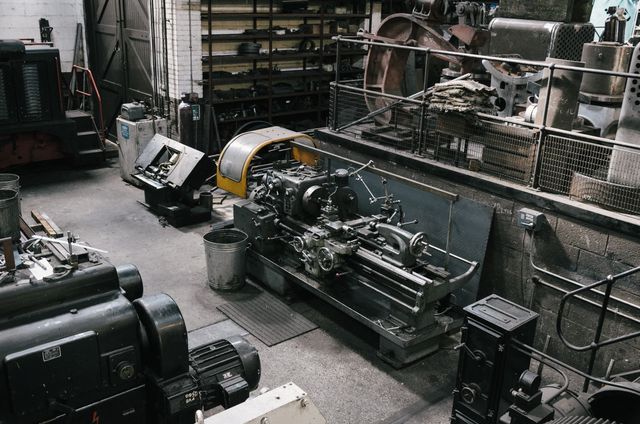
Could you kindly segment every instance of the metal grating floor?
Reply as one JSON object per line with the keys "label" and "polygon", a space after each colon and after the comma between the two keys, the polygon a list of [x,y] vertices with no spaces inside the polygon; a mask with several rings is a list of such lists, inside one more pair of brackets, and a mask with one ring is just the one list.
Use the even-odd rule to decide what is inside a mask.
{"label": "metal grating floor", "polygon": [[233,303],[227,303],[216,307],[231,319],[265,344],[270,347],[313,330],[318,326],[290,308],[285,304],[269,294],[263,292],[257,296],[250,299],[237,301]]}

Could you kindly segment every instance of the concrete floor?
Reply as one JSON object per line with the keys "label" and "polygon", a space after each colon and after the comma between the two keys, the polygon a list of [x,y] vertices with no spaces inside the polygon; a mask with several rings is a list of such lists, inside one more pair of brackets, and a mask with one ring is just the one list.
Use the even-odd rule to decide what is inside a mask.
{"label": "concrete floor", "polygon": [[[456,340],[450,340],[448,347],[420,362],[401,370],[395,370],[378,359],[375,354],[377,339],[368,330],[319,300],[302,293],[291,304],[292,308],[304,315],[320,327],[316,330],[269,348],[250,335],[246,337],[259,351],[263,367],[260,388],[271,387],[292,381],[308,392],[329,423],[417,423],[440,424],[448,423],[451,404],[450,397],[459,354],[451,349]],[[114,264],[134,263],[139,269],[145,284],[145,293],[166,292],[178,302],[190,332],[228,319],[215,307],[232,300],[243,293],[220,295],[207,287],[202,235],[208,231],[210,223],[178,229],[161,225],[157,217],[138,202],[144,199],[142,190],[122,182],[116,160],[106,167],[97,169],[73,169],[61,164],[40,165],[21,172],[23,191],[22,207],[25,214],[34,209],[46,212],[63,230],[69,230],[93,246],[110,251],[107,258]],[[232,202],[215,207],[215,222],[230,217]]]}

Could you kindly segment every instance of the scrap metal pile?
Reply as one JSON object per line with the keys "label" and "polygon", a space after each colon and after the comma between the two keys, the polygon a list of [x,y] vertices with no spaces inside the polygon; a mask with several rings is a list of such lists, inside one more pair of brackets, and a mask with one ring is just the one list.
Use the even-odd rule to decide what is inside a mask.
{"label": "scrap metal pile", "polygon": [[448,112],[469,113],[480,112],[490,114],[495,113],[495,106],[492,97],[496,97],[496,89],[471,80],[461,80],[435,84],[435,85],[429,100],[429,110],[444,113]]}

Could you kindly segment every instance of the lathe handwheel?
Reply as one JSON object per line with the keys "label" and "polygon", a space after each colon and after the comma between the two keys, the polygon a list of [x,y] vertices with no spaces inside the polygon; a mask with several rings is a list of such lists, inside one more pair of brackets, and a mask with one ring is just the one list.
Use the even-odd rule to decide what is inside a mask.
{"label": "lathe handwheel", "polygon": [[335,263],[335,257],[333,253],[327,247],[323,247],[318,250],[317,257],[318,264],[323,271],[327,272],[331,271],[334,267]]}
{"label": "lathe handwheel", "polygon": [[299,236],[295,236],[290,243],[291,245],[297,253],[302,253],[302,252],[305,248],[305,242],[303,238]]}
{"label": "lathe handwheel", "polygon": [[423,232],[419,232],[414,235],[411,239],[409,243],[409,251],[413,256],[418,257],[424,253],[428,245],[427,240],[427,235]]}

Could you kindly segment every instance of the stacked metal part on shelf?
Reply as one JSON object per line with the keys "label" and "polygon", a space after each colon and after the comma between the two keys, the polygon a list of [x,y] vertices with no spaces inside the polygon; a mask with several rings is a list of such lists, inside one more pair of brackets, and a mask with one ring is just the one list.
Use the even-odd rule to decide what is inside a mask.
{"label": "stacked metal part on shelf", "polygon": [[[420,2],[418,13],[393,15],[384,20],[375,34],[363,33],[361,38],[337,37],[338,43],[347,42],[369,48],[364,80],[343,80],[338,69],[332,86],[329,126],[334,137],[344,137],[356,143],[404,155],[417,156],[549,192],[558,193],[627,213],[640,214],[640,148],[637,144],[640,112],[637,82],[639,51],[621,41],[624,26],[618,9],[611,9],[601,41],[593,42],[595,27],[584,19],[589,13],[587,2],[547,2],[554,21],[532,12],[540,9],[540,1],[517,6],[514,1],[501,4],[496,17],[488,22],[458,12],[472,3],[481,9],[484,2]],[[461,90],[450,104],[469,103],[463,114],[433,108],[433,93],[438,84],[452,79],[473,80],[493,88],[491,108],[474,107],[469,95]]]}

